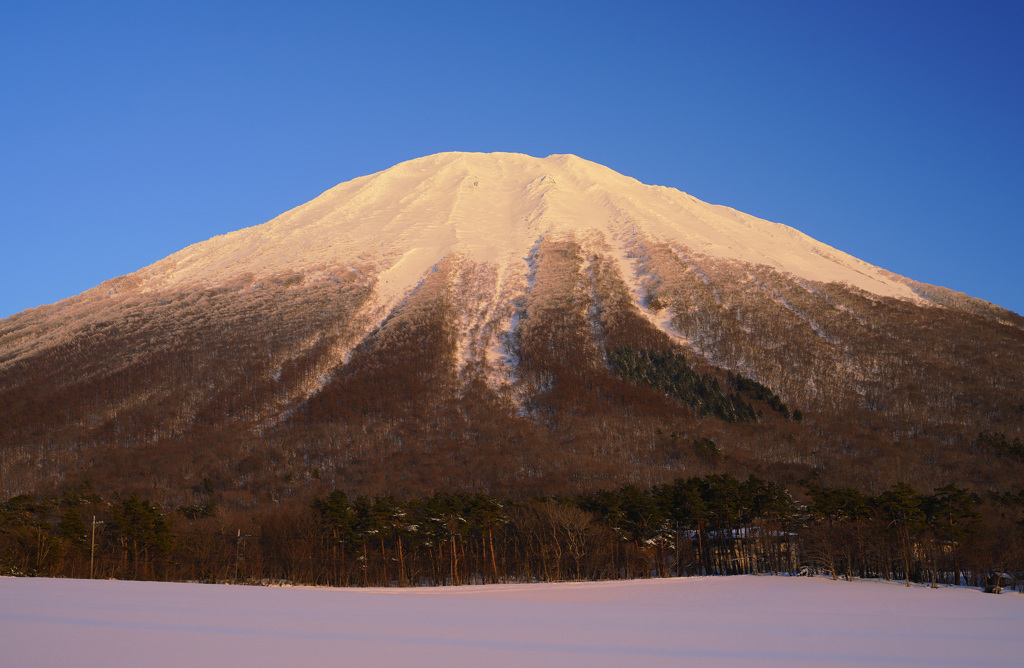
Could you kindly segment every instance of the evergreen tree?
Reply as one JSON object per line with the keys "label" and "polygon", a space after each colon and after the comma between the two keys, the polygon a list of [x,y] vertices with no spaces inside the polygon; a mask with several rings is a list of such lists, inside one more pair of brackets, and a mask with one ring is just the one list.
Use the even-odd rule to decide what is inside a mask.
{"label": "evergreen tree", "polygon": [[911,486],[898,482],[893,488],[885,492],[878,498],[877,503],[884,526],[883,531],[894,538],[894,545],[903,567],[903,573],[909,588],[916,555],[916,548],[926,524],[926,516],[924,510],[924,499]]}
{"label": "evergreen tree", "polygon": [[170,526],[160,506],[141,499],[136,493],[126,498],[115,496],[115,503],[112,507],[110,525],[111,533],[122,550],[126,562],[130,562],[131,578],[153,577],[153,560],[170,552],[173,546],[173,537],[170,531]]}

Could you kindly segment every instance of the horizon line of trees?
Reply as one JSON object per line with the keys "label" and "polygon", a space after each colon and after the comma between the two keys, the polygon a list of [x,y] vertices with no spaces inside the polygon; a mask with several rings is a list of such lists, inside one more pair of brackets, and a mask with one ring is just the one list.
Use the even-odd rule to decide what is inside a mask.
{"label": "horizon line of trees", "polygon": [[873,497],[851,488],[822,486],[815,478],[802,482],[807,503],[797,504],[784,486],[752,476],[743,481],[725,473],[683,479],[645,489],[629,486],[565,498],[540,497],[521,502],[504,501],[488,494],[445,493],[402,499],[390,495],[350,497],[342,490],[248,516],[219,507],[212,486],[205,502],[169,510],[136,495],[102,498],[85,485],[45,499],[22,494],[0,504],[0,575],[353,586],[429,586],[544,581],[623,579],[721,574],[825,572],[836,578],[878,578],[942,584],[1024,588],[1024,494],[978,495],[950,484],[925,495],[902,483]]}

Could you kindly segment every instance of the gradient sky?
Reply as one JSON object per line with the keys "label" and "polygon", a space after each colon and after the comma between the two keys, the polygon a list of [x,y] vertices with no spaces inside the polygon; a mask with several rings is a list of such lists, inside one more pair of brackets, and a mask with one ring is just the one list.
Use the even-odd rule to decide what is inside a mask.
{"label": "gradient sky", "polygon": [[575,154],[650,184],[664,185],[792,227],[862,259],[912,278],[953,288],[1024,314],[1024,215],[1024,2],[556,2],[188,2],[42,2],[2,2],[0,30],[0,317],[77,294],[107,279],[137,270],[194,242],[268,220],[336,184],[413,158],[448,150]]}

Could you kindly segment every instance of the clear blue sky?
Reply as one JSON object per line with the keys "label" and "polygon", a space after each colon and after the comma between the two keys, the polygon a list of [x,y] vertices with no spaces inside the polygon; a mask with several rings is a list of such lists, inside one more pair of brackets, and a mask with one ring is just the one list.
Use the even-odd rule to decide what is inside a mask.
{"label": "clear blue sky", "polygon": [[263,222],[341,182],[405,160],[447,150],[574,153],[651,184],[665,185],[787,225],[872,263],[925,282],[940,284],[1024,313],[1024,2],[531,2],[160,2],[2,2],[0,17],[0,317],[70,296],[217,234]]}

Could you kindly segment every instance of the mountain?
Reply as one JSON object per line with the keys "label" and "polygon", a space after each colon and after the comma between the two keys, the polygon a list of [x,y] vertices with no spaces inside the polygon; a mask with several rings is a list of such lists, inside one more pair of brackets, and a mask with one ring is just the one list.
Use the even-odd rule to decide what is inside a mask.
{"label": "mountain", "polygon": [[873,491],[902,480],[927,488],[957,480],[990,489],[1013,489],[1024,468],[1012,445],[1024,432],[1024,318],[998,306],[877,268],[787,227],[702,201],[672,188],[649,186],[576,156],[446,153],[413,160],[339,185],[272,221],[194,244],[154,264],[55,304],[25,311],[0,322],[0,497],[87,480],[99,488],[139,489],[175,504],[211,488],[242,507],[338,487],[364,492],[418,493],[441,489],[482,490],[503,494],[553,494],[715,472],[755,473],[790,482],[812,475]]}

